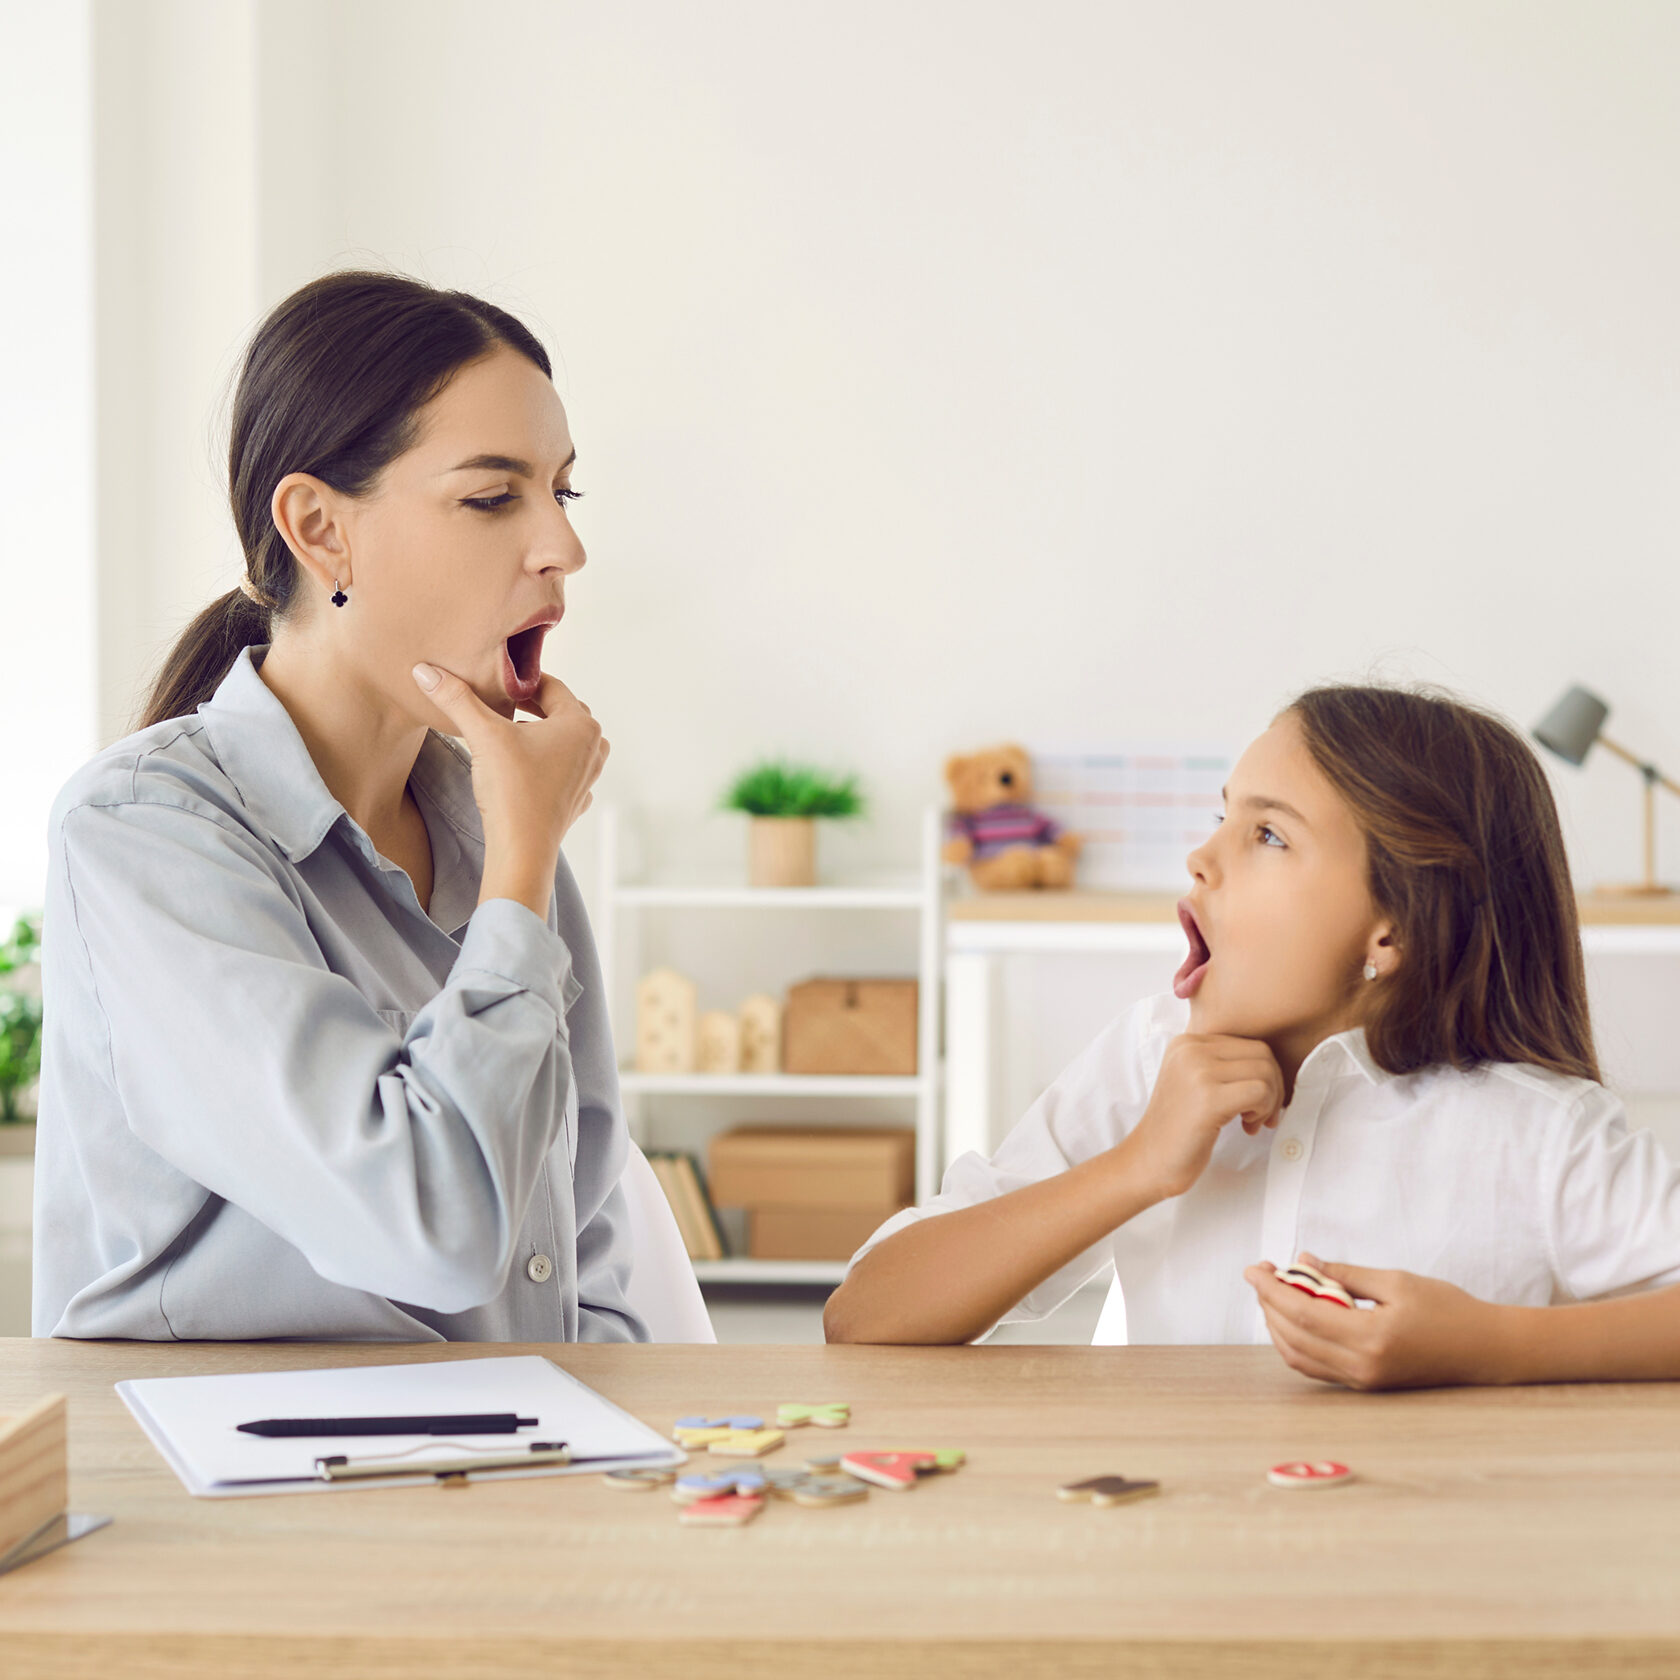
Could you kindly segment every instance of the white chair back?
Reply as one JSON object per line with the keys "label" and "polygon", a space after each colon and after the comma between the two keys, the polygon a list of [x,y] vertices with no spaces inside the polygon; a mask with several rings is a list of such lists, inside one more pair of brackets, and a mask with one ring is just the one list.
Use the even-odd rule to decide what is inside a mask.
{"label": "white chair back", "polygon": [[674,1216],[656,1175],[633,1139],[621,1183],[626,1196],[633,1263],[627,1294],[630,1305],[645,1322],[653,1342],[680,1343],[716,1343],[716,1335]]}

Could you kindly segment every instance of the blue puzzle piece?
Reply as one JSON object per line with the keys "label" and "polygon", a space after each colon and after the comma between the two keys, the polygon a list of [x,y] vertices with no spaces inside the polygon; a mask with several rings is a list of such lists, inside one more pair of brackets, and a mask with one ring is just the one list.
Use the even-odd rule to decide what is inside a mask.
{"label": "blue puzzle piece", "polygon": [[695,1416],[678,1419],[673,1427],[679,1429],[728,1428],[742,1430],[757,1430],[763,1428],[763,1418],[742,1415],[713,1418]]}
{"label": "blue puzzle piece", "polygon": [[766,1490],[766,1478],[763,1470],[755,1465],[734,1471],[706,1474],[691,1474],[677,1478],[676,1489],[679,1496],[692,1496],[705,1498],[725,1496],[732,1493],[745,1496],[763,1494]]}

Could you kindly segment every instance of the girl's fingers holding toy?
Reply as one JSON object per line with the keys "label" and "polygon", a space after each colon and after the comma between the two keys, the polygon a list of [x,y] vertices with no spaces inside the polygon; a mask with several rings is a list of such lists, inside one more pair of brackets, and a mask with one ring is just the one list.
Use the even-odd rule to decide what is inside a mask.
{"label": "girl's fingers holding toy", "polygon": [[1340,1367],[1342,1350],[1331,1344],[1321,1344],[1318,1339],[1283,1320],[1268,1309],[1266,1315],[1268,1330],[1275,1346],[1288,1365],[1307,1376],[1325,1382],[1347,1385],[1349,1380]]}

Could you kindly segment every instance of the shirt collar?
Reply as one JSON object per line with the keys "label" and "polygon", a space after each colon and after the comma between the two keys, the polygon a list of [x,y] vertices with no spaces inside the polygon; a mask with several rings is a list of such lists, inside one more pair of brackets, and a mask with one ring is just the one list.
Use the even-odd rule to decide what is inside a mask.
{"label": "shirt collar", "polygon": [[1327,1080],[1341,1073],[1360,1072],[1372,1086],[1384,1086],[1396,1076],[1381,1068],[1371,1057],[1364,1028],[1353,1028],[1334,1035],[1322,1041],[1311,1051],[1298,1072],[1296,1084],[1298,1090],[1303,1081],[1310,1083],[1321,1078]]}
{"label": "shirt collar", "polygon": [[[218,760],[252,818],[292,862],[300,862],[315,851],[341,817],[361,833],[327,787],[286,707],[261,679],[259,669],[268,645],[244,648],[210,699],[198,707]],[[483,830],[470,787],[470,761],[463,747],[434,731],[429,731],[414,766],[413,779],[469,846],[481,850]]]}

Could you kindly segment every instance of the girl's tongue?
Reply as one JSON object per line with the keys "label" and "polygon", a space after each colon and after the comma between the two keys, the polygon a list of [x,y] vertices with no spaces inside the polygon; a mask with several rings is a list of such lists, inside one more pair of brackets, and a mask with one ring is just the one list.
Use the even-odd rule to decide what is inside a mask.
{"label": "girl's tongue", "polygon": [[1178,903],[1178,915],[1189,944],[1189,952],[1173,979],[1173,992],[1179,999],[1192,998],[1202,982],[1211,959],[1211,952],[1191,911],[1188,899]]}

